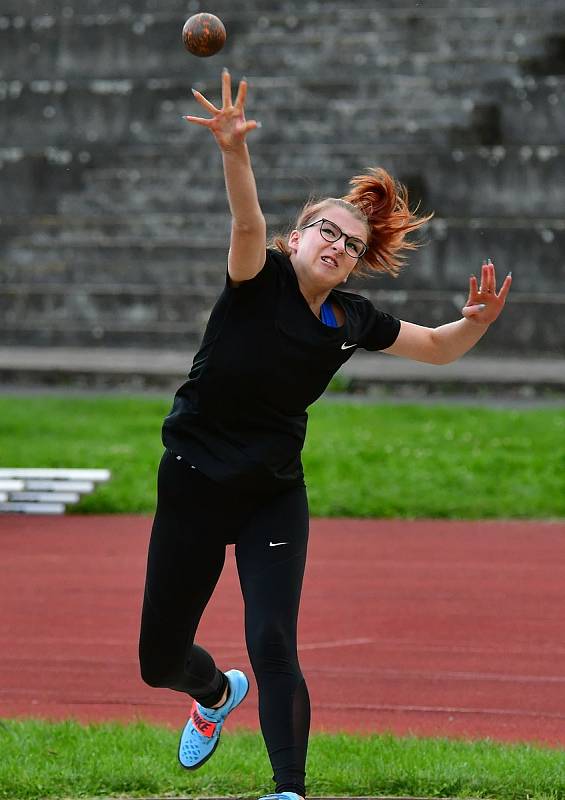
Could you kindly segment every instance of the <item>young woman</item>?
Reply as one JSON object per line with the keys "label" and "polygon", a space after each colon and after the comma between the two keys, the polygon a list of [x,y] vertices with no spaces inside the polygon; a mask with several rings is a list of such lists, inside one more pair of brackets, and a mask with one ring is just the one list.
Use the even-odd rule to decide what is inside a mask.
{"label": "young woman", "polygon": [[376,309],[365,297],[339,289],[355,271],[398,272],[405,250],[415,247],[404,238],[427,221],[410,213],[405,190],[380,168],[353,179],[349,196],[307,203],[288,238],[279,237],[267,248],[265,222],[258,199],[245,138],[259,123],[245,120],[246,81],[241,81],[234,104],[229,72],[222,75],[222,108],[217,108],[197,91],[193,94],[211,118],[186,117],[187,121],[210,129],[221,151],[232,224],[225,286],[213,310],[187,382],[177,391],[172,409],[163,424],[164,453],[159,467],[157,507],[150,541],[140,640],[141,675],[149,685],[182,691],[194,698],[191,713],[180,739],[179,760],[186,769],[197,769],[214,753],[225,718],[247,695],[248,679],[240,670],[220,671],[209,653],[194,643],[197,626],[222,570],[227,544],[234,544],[245,609],[246,644],[258,688],[260,724],[274,773],[276,800],[297,800],[305,797],[305,767],[310,715],[308,691],[297,658],[296,628],[308,536],[308,507],[300,455],[306,431],[306,408],[322,394],[334,373],[359,348],[382,351],[420,361],[441,364],[457,359],[475,345],[502,310],[512,279],[508,276],[497,294],[494,265],[483,263],[480,284],[471,276],[468,299],[460,319],[433,329],[402,321]]}

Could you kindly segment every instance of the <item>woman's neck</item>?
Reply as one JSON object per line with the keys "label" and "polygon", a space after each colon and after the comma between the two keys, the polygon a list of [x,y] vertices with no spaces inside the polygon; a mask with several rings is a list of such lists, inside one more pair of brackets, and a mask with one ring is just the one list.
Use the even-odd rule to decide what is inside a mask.
{"label": "woman's neck", "polygon": [[300,290],[306,301],[314,313],[319,317],[321,307],[328,297],[332,289],[326,287],[322,288],[308,282],[295,268],[295,272]]}

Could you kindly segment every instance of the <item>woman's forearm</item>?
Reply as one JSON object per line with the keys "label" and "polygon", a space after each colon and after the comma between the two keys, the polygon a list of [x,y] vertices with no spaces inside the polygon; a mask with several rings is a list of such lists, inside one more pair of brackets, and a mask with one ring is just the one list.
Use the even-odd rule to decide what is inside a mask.
{"label": "woman's forearm", "polygon": [[489,324],[483,324],[463,318],[457,321],[445,324],[432,330],[431,337],[438,356],[437,363],[444,364],[454,361],[473,348],[489,328]]}
{"label": "woman's forearm", "polygon": [[263,215],[259,203],[255,179],[252,168],[247,143],[243,142],[236,147],[222,151],[224,174],[228,200],[231,212],[233,225],[240,228],[254,227],[258,223],[263,223]]}

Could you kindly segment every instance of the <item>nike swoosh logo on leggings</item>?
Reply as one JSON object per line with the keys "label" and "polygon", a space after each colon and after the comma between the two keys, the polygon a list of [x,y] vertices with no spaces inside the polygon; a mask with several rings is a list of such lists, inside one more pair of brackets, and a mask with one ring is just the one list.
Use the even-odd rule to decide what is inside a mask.
{"label": "nike swoosh logo on leggings", "polygon": [[269,542],[269,546],[271,547],[275,547],[289,544],[289,542],[279,542],[277,543]]}

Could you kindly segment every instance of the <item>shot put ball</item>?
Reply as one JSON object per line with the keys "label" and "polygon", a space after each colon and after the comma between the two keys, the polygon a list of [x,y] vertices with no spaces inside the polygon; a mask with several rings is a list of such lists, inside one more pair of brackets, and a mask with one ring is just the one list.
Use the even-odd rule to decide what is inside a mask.
{"label": "shot put ball", "polygon": [[222,49],[226,40],[226,32],[223,22],[216,16],[209,13],[202,12],[192,16],[185,22],[182,33],[183,42],[187,50],[194,55],[200,57],[208,57],[214,55]]}

